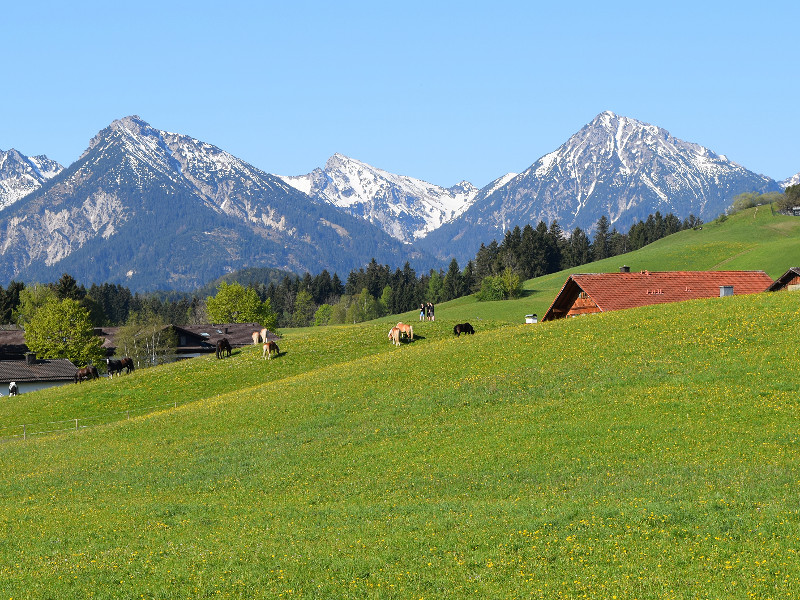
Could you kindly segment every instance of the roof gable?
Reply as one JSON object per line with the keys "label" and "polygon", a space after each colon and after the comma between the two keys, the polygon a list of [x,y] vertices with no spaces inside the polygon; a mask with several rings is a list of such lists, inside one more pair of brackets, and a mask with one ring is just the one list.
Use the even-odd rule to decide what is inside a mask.
{"label": "roof gable", "polygon": [[794,282],[800,278],[800,267],[792,267],[775,281],[768,289],[768,291],[776,291],[784,289],[791,283]]}

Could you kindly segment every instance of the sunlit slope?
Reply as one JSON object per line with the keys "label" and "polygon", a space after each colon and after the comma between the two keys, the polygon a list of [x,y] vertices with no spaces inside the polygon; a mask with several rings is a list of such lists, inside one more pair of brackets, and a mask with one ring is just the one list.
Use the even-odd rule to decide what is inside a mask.
{"label": "sunlit slope", "polygon": [[[546,324],[499,327],[456,339],[449,332],[450,322],[419,324],[419,340],[394,349],[379,325],[310,331],[303,349],[327,348],[346,359],[308,369],[291,366],[309,360],[295,349],[266,364],[253,348],[224,361],[244,384],[159,414],[73,433],[4,444],[0,453],[0,511],[4,532],[0,553],[0,587],[8,597],[100,597],[496,598],[519,597],[660,598],[664,597],[789,598],[800,594],[800,424],[793,338],[800,312],[797,296],[784,293],[718,299],[604,314]],[[188,380],[161,378],[162,393],[208,385],[219,375],[214,361],[189,361],[195,368]],[[359,353],[353,347],[373,336],[381,341],[375,352]],[[260,372],[266,383],[254,386],[247,371]]]}
{"label": "sunlit slope", "polygon": [[[616,272],[625,264],[633,271],[712,270],[762,270],[775,279],[792,267],[800,266],[800,218],[774,214],[767,205],[738,213],[721,222],[706,223],[702,229],[683,231],[657,241],[639,250],[528,281],[524,287],[529,293],[521,299],[501,302],[478,302],[472,297],[462,298],[437,306],[437,317],[460,321],[482,319],[504,319],[518,323],[524,322],[525,314],[537,313],[541,319],[570,273],[590,273]],[[414,312],[406,314],[404,318],[414,318]]]}

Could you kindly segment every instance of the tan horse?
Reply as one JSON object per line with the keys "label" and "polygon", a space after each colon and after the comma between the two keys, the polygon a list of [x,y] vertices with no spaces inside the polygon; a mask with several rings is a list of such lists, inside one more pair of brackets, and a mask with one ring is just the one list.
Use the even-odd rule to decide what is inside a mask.
{"label": "tan horse", "polygon": [[413,340],[413,328],[410,324],[406,324],[399,322],[396,326],[397,329],[399,329],[401,334],[405,335],[408,339]]}
{"label": "tan horse", "polygon": [[257,345],[261,340],[260,332],[255,330],[252,334],[253,345]]}
{"label": "tan horse", "polygon": [[279,356],[280,352],[277,344],[273,341],[267,341],[263,346],[262,359],[271,359],[272,353],[274,351],[276,356]]}
{"label": "tan horse", "polygon": [[400,330],[396,327],[394,327],[389,330],[388,337],[393,344],[400,347]]}

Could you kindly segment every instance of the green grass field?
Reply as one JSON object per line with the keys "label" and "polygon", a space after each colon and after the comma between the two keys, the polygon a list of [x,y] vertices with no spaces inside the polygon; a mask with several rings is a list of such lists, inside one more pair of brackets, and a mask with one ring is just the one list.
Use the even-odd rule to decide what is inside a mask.
{"label": "green grass field", "polygon": [[[435,323],[413,322],[417,339],[396,349],[386,338],[387,322],[286,332],[278,359],[263,361],[258,348],[244,348],[227,359],[199,358],[107,380],[26,394],[0,403],[0,426],[124,412],[163,403],[175,406],[107,424],[0,442],[0,598],[800,598],[800,425],[796,342],[800,297],[793,293],[763,294],[659,306],[534,325],[519,324],[527,302],[563,285],[563,274],[529,282],[531,297],[486,308],[464,298],[439,308]],[[638,253],[624,257],[632,269],[711,268],[713,235],[740,225],[737,217],[680,236],[699,234],[706,250],[688,253],[697,262],[679,268]],[[475,336],[452,337],[452,325],[467,319],[476,326]],[[775,278],[795,262],[763,268]]]}

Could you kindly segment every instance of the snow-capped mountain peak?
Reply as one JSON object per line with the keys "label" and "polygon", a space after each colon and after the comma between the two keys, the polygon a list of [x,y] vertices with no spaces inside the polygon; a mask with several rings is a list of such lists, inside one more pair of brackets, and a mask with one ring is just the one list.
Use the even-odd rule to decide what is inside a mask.
{"label": "snow-capped mountain peak", "polygon": [[280,176],[285,182],[321,202],[328,203],[377,225],[397,239],[407,243],[423,237],[443,224],[459,216],[470,206],[478,191],[470,182],[463,181],[449,188],[444,188],[412,177],[397,175],[355,159],[336,153],[327,160],[324,169],[316,169],[307,175],[297,176]]}
{"label": "snow-capped mountain peak", "polygon": [[798,173],[783,181],[779,182],[779,186],[784,190],[788,187],[800,184],[800,173]]}
{"label": "snow-capped mountain peak", "polygon": [[63,170],[63,166],[43,155],[28,157],[13,148],[5,152],[0,149],[0,211],[37,189],[45,182],[54,177]]}

